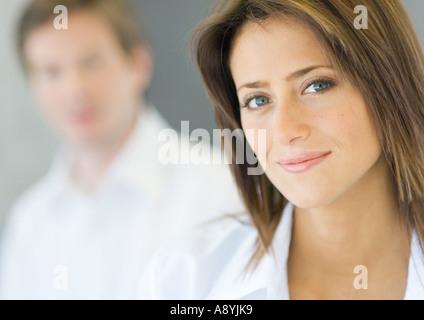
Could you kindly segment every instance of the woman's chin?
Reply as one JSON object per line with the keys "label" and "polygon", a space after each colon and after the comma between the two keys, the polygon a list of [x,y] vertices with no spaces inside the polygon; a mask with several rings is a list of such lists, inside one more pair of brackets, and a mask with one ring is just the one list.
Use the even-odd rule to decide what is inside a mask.
{"label": "woman's chin", "polygon": [[305,192],[294,194],[296,193],[287,193],[283,194],[287,200],[297,207],[304,209],[314,209],[321,208],[327,206],[332,203],[335,199],[334,195],[329,194],[327,190],[326,192],[313,192],[305,193]]}

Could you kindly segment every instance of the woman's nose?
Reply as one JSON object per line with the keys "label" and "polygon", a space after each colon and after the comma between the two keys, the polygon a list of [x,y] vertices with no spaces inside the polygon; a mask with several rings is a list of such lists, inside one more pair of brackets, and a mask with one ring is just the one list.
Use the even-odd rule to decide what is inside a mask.
{"label": "woman's nose", "polygon": [[310,128],[308,122],[308,117],[307,115],[300,105],[293,103],[289,104],[291,105],[285,104],[278,105],[275,111],[273,141],[278,143],[281,145],[288,146],[298,142],[306,140],[310,134]]}

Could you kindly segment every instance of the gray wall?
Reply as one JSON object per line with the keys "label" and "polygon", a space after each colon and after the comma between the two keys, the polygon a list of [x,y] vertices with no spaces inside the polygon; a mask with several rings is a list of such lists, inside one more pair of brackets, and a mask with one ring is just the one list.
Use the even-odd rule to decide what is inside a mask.
{"label": "gray wall", "polygon": [[[13,48],[13,26],[20,9],[26,0],[0,1],[0,115],[0,220],[15,197],[46,171],[56,147],[57,142],[46,129],[35,108],[24,78],[19,68]],[[179,128],[181,120],[190,120],[191,129],[200,127],[210,129],[215,126],[209,103],[204,93],[198,76],[187,54],[187,50],[190,31],[202,17],[206,8],[215,1],[211,0],[134,0],[153,38],[156,57],[156,70],[149,96],[151,100],[174,127]],[[424,0],[404,0],[422,42],[424,45]]]}
{"label": "gray wall", "polygon": [[150,99],[168,120],[173,127],[179,128],[182,120],[190,120],[190,127],[210,129],[215,127],[212,110],[205,94],[199,77],[188,53],[191,31],[203,17],[206,10],[214,1],[208,0],[135,0],[139,7],[141,15],[153,38],[153,45],[156,57],[155,74],[151,88],[147,94]]}

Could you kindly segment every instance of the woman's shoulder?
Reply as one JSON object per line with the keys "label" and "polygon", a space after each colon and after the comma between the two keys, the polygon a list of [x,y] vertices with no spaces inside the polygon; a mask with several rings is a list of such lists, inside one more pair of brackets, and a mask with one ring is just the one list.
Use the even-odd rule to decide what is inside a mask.
{"label": "woman's shoulder", "polygon": [[[256,229],[250,224],[247,215],[236,217],[231,217],[219,220],[200,227],[194,232],[178,243],[156,255],[143,275],[139,290],[140,298],[145,299],[175,299],[179,300],[190,299],[210,299],[214,291],[224,283],[229,288],[237,288],[232,284],[228,284],[242,275],[254,250],[257,237]],[[227,292],[230,297],[232,292]]]}

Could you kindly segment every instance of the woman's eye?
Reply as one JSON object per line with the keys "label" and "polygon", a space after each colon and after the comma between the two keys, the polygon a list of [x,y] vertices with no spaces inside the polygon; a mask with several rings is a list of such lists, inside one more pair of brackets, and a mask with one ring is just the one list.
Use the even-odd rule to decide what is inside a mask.
{"label": "woman's eye", "polygon": [[314,93],[321,92],[327,89],[331,86],[331,82],[327,81],[323,81],[319,80],[321,81],[316,81],[307,87],[307,89],[303,92],[306,93]]}
{"label": "woman's eye", "polygon": [[270,99],[265,96],[257,96],[247,101],[246,106],[253,109],[261,107],[269,103],[270,101]]}

